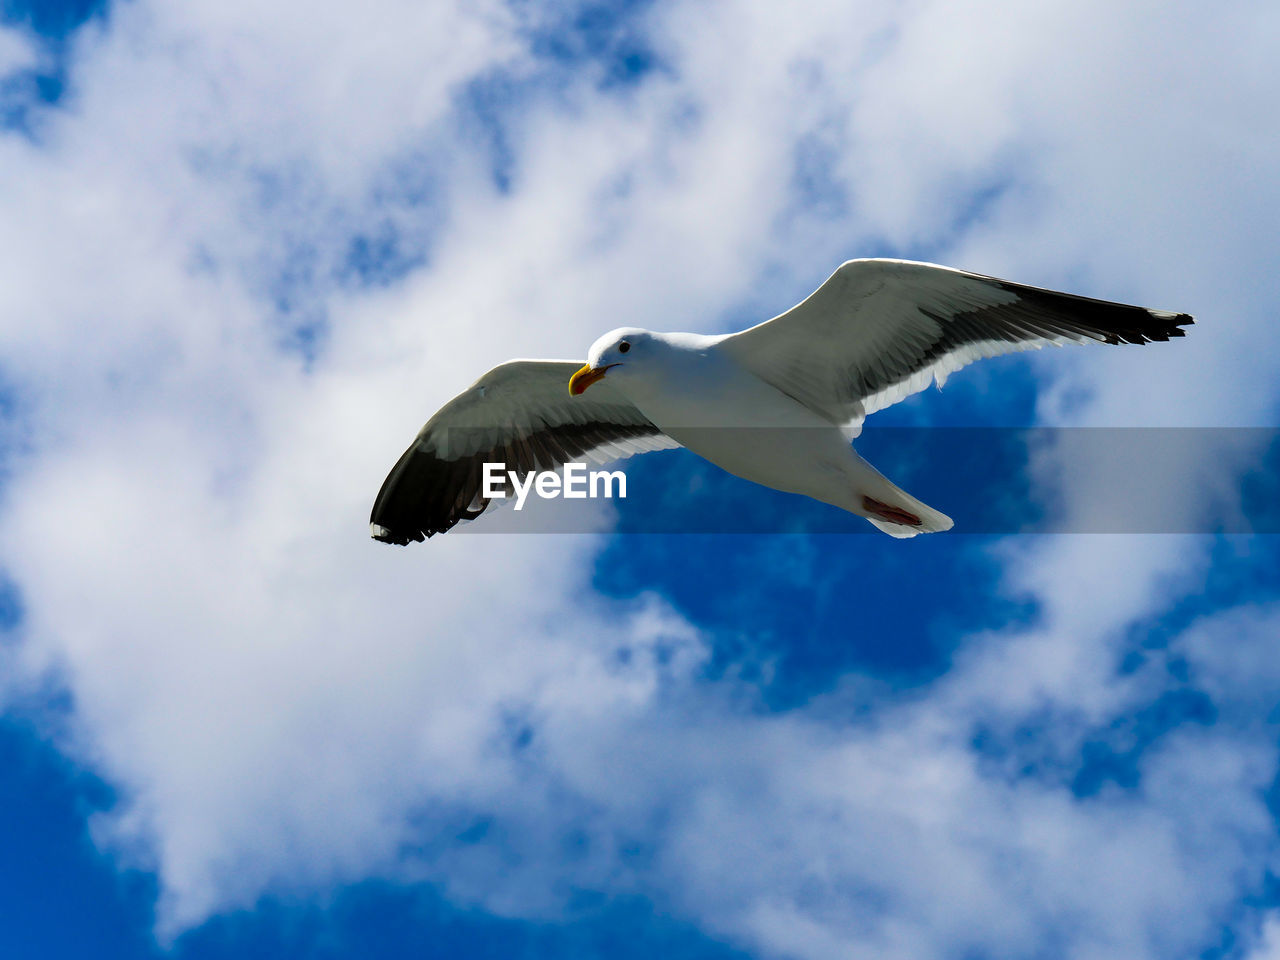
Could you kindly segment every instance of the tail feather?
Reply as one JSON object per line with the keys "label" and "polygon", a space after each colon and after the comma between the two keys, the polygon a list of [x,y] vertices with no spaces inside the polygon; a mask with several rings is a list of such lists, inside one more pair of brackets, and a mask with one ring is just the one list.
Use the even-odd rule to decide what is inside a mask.
{"label": "tail feather", "polygon": [[[947,515],[929,506],[895,485],[863,460],[870,471],[870,476],[865,477],[858,487],[858,502],[853,512],[863,516],[878,529],[896,538],[910,538],[922,533],[942,532],[952,528],[955,522]],[[894,522],[892,515],[903,515],[903,522]]]}
{"label": "tail feather", "polygon": [[906,507],[923,521],[919,526],[889,522],[872,516],[867,517],[868,521],[885,533],[896,538],[910,538],[922,533],[942,532],[951,529],[954,524],[953,519],[913,498],[908,496],[904,498],[914,506]]}

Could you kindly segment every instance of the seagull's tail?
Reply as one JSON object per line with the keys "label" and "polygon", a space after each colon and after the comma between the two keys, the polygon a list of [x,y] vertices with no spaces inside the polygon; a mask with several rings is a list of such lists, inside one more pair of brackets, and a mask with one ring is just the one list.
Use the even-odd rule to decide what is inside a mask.
{"label": "seagull's tail", "polygon": [[888,521],[872,516],[867,517],[870,523],[882,531],[896,538],[910,538],[922,533],[942,532],[952,528],[955,522],[948,516],[924,504],[916,498],[903,494],[904,503],[911,505],[907,508],[922,522],[918,525],[913,525]]}
{"label": "seagull's tail", "polygon": [[895,485],[864,460],[858,459],[863,470],[855,489],[855,504],[852,511],[866,518],[877,528],[895,538],[909,538],[922,533],[941,532],[952,528],[955,522],[948,516],[934,509]]}

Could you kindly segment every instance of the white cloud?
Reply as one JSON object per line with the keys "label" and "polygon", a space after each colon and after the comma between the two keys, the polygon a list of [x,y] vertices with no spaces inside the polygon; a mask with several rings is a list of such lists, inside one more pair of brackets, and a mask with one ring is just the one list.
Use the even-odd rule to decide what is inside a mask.
{"label": "white cloud", "polygon": [[[0,139],[0,347],[29,443],[14,452],[0,520],[0,559],[24,597],[12,690],[54,675],[74,699],[64,747],[120,788],[121,805],[95,823],[101,843],[159,872],[165,935],[279,889],[305,895],[374,874],[437,883],[455,900],[506,914],[558,917],[569,888],[640,892],[723,937],[770,955],[946,957],[972,951],[1126,958],[1183,955],[1202,947],[1275,859],[1275,833],[1259,794],[1274,775],[1275,754],[1251,720],[1167,735],[1140,759],[1141,788],[1076,798],[1066,786],[1084,741],[1168,688],[1160,668],[1120,674],[1125,629],[1184,593],[1206,563],[1201,543],[1172,537],[1048,538],[1006,548],[1006,589],[1038,601],[1040,620],[964,641],[947,676],[911,697],[868,705],[857,685],[783,716],[745,710],[733,685],[698,682],[708,642],[653,597],[630,605],[591,594],[592,538],[451,535],[403,552],[368,541],[363,520],[385,469],[429,412],[491,363],[517,355],[578,356],[600,330],[629,322],[670,329],[724,327],[744,306],[788,307],[843,258],[916,244],[984,272],[1198,312],[1187,341],[1139,350],[1060,350],[1035,361],[1046,380],[1046,422],[1249,423],[1267,414],[1274,279],[1258,270],[1280,202],[1264,171],[1280,158],[1256,118],[1275,85],[1259,60],[1275,14],[1243,3],[1204,23],[1190,8],[988,4],[913,7],[655,4],[642,19],[663,65],[629,90],[607,90],[536,58],[507,6],[384,4],[360,12],[312,5],[126,4],[76,42],[68,102],[42,116],[39,139]],[[515,158],[509,195],[492,186],[486,149],[459,115],[461,90],[498,70],[527,85],[509,131]],[[1215,641],[1233,622],[1208,620],[1183,639],[1210,694],[1265,697],[1266,630],[1228,656]],[[360,288],[339,276],[353,238],[386,224],[426,263],[387,287]],[[1027,777],[972,745],[977,724],[1003,735],[1029,729],[1047,774]],[[849,209],[801,206],[793,180],[802,143],[822,148],[827,186]],[[283,329],[315,313],[328,323],[311,362],[279,346]],[[1011,183],[973,222],[956,227],[968,192]],[[1078,478],[1076,509],[1097,495],[1092,475]],[[1207,64],[1186,74],[1187,48]],[[451,839],[486,823],[475,843]]]}
{"label": "white cloud", "polygon": [[1273,604],[1257,606],[1240,606],[1203,619],[1182,635],[1180,647],[1197,670],[1203,687],[1225,711],[1230,711],[1233,720],[1245,724],[1264,723],[1268,721],[1275,706],[1275,691],[1280,685],[1280,662],[1276,656],[1280,626],[1280,610]]}
{"label": "white cloud", "polygon": [[1280,918],[1273,912],[1263,924],[1261,938],[1255,949],[1246,955],[1249,960],[1276,960],[1280,955]]}
{"label": "white cloud", "polygon": [[31,41],[22,31],[0,26],[0,80],[14,73],[35,68],[39,62],[39,55]]}

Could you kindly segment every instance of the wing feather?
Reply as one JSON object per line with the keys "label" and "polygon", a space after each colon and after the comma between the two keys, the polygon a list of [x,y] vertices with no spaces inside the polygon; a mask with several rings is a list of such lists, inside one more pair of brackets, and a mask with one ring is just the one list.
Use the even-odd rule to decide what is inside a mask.
{"label": "wing feather", "polygon": [[579,364],[566,361],[515,360],[492,369],[435,413],[390,471],[373,505],[370,521],[373,538],[402,545],[448,531],[458,523],[475,519],[489,507],[491,501],[483,496],[483,463],[499,461],[523,481],[530,472],[555,469],[580,457],[600,464],[641,452],[679,447],[603,380],[587,394],[571,398],[566,385]]}
{"label": "wing feather", "polygon": [[764,380],[838,424],[858,427],[863,417],[924,389],[932,381],[941,386],[949,374],[981,358],[1073,342],[1146,343],[1184,335],[1183,327],[1194,323],[1189,315],[1100,300],[1033,287],[933,264],[885,259],[847,261],[811,296],[776,318],[724,339],[720,347]]}

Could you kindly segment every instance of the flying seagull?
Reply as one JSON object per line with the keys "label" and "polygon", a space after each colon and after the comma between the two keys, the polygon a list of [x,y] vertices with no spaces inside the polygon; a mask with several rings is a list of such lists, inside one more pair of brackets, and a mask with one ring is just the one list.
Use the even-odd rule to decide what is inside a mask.
{"label": "flying seagull", "polygon": [[619,328],[596,340],[586,361],[512,360],[491,370],[434,414],[387,476],[373,506],[370,531],[375,539],[402,545],[441,533],[482,514],[492,501],[484,495],[483,464],[500,462],[518,478],[584,459],[600,463],[646,451],[684,446],[733,474],[781,490],[806,495],[866,518],[895,538],[950,529],[954,521],[898,488],[856,453],[851,444],[865,418],[980,358],[1071,342],[1143,343],[1183,336],[1192,316],[1061,293],[933,264],[889,259],[862,259],[845,262],[809,297],[776,318],[733,334],[657,333],[637,328]]}

